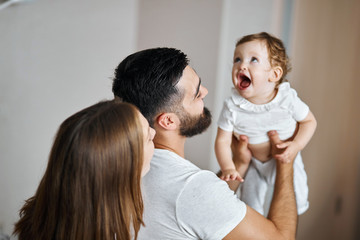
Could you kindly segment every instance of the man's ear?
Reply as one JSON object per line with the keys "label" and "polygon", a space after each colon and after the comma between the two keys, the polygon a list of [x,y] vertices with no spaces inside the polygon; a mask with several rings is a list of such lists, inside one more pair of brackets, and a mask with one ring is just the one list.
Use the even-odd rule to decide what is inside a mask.
{"label": "man's ear", "polygon": [[158,125],[159,125],[163,128],[167,130],[173,130],[177,128],[180,122],[179,119],[176,114],[172,113],[162,113],[162,114],[158,116],[156,120]]}
{"label": "man's ear", "polygon": [[280,80],[283,74],[283,71],[281,67],[280,66],[276,66],[272,68],[272,71],[271,76],[269,80],[272,82],[276,82]]}

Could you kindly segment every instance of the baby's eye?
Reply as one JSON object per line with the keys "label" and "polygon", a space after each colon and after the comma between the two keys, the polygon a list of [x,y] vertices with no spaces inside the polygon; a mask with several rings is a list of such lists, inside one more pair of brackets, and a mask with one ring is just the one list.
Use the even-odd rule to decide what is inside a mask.
{"label": "baby's eye", "polygon": [[242,60],[238,57],[234,59],[234,63],[240,62]]}
{"label": "baby's eye", "polygon": [[254,63],[258,62],[258,59],[256,57],[252,57],[251,60],[251,62],[256,62]]}

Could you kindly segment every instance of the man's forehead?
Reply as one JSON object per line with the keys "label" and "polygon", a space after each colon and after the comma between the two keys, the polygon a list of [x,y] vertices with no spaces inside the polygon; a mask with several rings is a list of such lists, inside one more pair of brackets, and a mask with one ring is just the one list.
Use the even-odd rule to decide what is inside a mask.
{"label": "man's forehead", "polygon": [[178,85],[179,89],[183,89],[186,90],[187,95],[188,94],[192,92],[195,92],[198,87],[200,81],[199,77],[194,69],[188,65],[183,71],[182,77],[180,79],[177,85]]}

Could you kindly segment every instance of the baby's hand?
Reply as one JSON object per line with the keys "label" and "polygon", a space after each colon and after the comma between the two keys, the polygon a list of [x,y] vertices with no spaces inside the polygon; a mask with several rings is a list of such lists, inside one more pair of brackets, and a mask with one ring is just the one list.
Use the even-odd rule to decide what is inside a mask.
{"label": "baby's hand", "polygon": [[294,160],[296,156],[300,150],[300,148],[296,142],[292,141],[288,141],[275,145],[280,149],[284,149],[284,152],[280,154],[278,154],[274,156],[273,157],[280,161],[285,163],[289,163]]}
{"label": "baby's hand", "polygon": [[222,170],[222,173],[220,177],[223,180],[228,181],[233,180],[237,180],[241,182],[245,181],[243,179],[238,172],[234,169],[225,169],[227,170]]}

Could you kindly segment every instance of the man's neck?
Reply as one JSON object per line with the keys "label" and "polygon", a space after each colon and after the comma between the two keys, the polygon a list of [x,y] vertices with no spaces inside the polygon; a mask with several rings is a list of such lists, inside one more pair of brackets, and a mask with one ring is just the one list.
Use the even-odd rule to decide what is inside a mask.
{"label": "man's neck", "polygon": [[156,135],[153,141],[154,141],[155,148],[159,149],[163,149],[168,150],[175,153],[181,157],[184,158],[184,148],[186,137],[181,136],[172,134],[165,135],[157,134]]}

